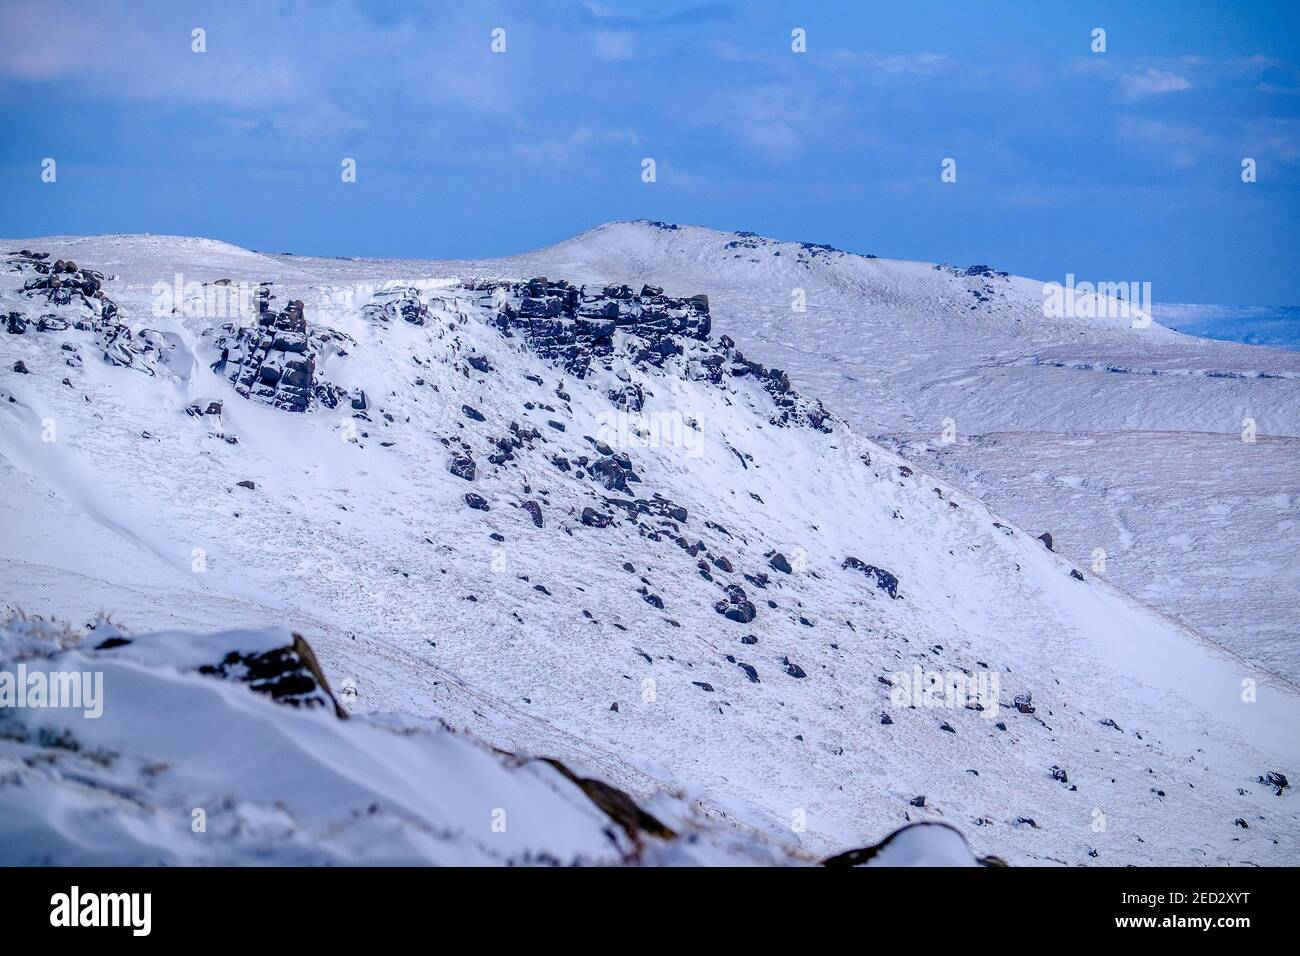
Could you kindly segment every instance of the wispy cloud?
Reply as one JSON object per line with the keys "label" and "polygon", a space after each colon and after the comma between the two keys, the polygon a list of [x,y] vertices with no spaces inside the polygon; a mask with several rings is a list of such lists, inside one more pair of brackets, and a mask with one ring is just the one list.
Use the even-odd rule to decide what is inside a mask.
{"label": "wispy cloud", "polygon": [[591,159],[593,151],[612,146],[622,146],[635,147],[640,141],[637,130],[629,128],[594,130],[589,126],[580,126],[564,137],[550,137],[534,141],[520,141],[511,146],[511,153],[525,162],[553,168],[571,168],[583,161]]}
{"label": "wispy cloud", "polygon": [[1192,83],[1184,76],[1152,67],[1139,72],[1121,75],[1119,81],[1126,96],[1130,99],[1135,99],[1174,92],[1184,91],[1192,88]]}
{"label": "wispy cloud", "polygon": [[926,51],[898,54],[887,54],[865,51],[836,50],[829,55],[829,64],[838,67],[848,67],[860,72],[864,82],[873,83],[906,81],[954,75],[960,71],[960,62],[950,55]]}

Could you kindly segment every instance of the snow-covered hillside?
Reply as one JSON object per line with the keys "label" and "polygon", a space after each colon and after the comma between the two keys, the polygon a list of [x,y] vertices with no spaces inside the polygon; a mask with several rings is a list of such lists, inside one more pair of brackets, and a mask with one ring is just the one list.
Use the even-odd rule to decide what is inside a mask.
{"label": "snow-covered hillside", "polygon": [[[334,838],[337,808],[304,803],[297,821],[264,820],[272,859],[510,860],[536,854],[606,863],[628,851],[553,774],[486,762],[462,791],[420,803],[454,761],[486,761],[475,740],[511,753],[544,754],[626,791],[671,826],[705,833],[700,859],[809,860],[873,843],[910,820],[952,823],[976,852],[1018,863],[1296,863],[1294,790],[1260,783],[1268,773],[1295,774],[1300,699],[1292,686],[1209,642],[1035,539],[1043,526],[1023,527],[866,436],[919,429],[936,408],[934,370],[968,368],[973,381],[948,383],[960,435],[970,417],[994,431],[1081,401],[1052,390],[1081,371],[1041,339],[1083,337],[1092,356],[1114,355],[1134,333],[1033,317],[1027,279],[865,259],[759,240],[694,230],[618,223],[522,260],[487,263],[361,262],[261,255],[208,241],[155,237],[23,240],[0,274],[0,462],[4,483],[0,593],[12,606],[83,627],[106,611],[129,632],[239,632],[203,639],[166,633],[100,652],[62,651],[72,669],[105,672],[105,724],[84,731],[85,746],[138,756],[90,779],[84,766],[46,762],[39,791],[24,773],[0,775],[0,798],[53,859],[75,858],[103,811],[133,792],[151,815],[217,792],[253,813],[301,798],[287,773],[255,789],[235,753],[193,756],[184,740],[143,731],[195,695],[195,727],[218,729],[245,711],[256,740],[322,740],[302,774],[392,817]],[[355,722],[293,712],[193,670],[198,646],[265,652],[269,625],[302,633],[334,688],[346,687]],[[1194,397],[1226,380],[1196,374],[1183,338],[1156,326],[1143,333],[1182,423],[1207,421],[1216,402]],[[502,787],[557,802],[563,834],[492,844],[488,823]],[[193,848],[187,817],[133,831],[140,855],[179,861],[248,859]],[[5,756],[22,764],[45,714],[8,715]],[[1287,398],[1257,393],[1260,433],[1294,435]],[[220,314],[221,289],[250,289],[251,313]],[[358,750],[381,755],[386,776],[337,763]],[[792,276],[804,274],[809,311],[790,324]],[[999,365],[1016,339],[1044,361]],[[1122,428],[1124,411],[1101,407],[1091,428]],[[473,820],[484,836],[428,835]],[[909,369],[918,375],[913,417],[905,409]],[[183,288],[162,311],[158,283]],[[468,736],[442,737],[437,720]]]}
{"label": "snow-covered hillside", "polygon": [[[1064,284],[1066,277],[1020,278],[978,266],[957,268],[860,256],[811,245],[698,228],[642,223],[611,223],[548,249],[485,266],[524,273],[553,272],[590,280],[637,276],[673,289],[709,289],[716,329],[746,342],[858,428],[939,474],[1029,529],[1053,534],[1057,549],[1224,647],[1300,683],[1300,561],[1293,544],[1300,521],[1300,354],[1196,338],[1125,318],[1044,318],[1044,279]],[[793,311],[797,289],[807,311]],[[1242,441],[1249,420],[1254,441]],[[483,266],[455,263],[452,271]]]}

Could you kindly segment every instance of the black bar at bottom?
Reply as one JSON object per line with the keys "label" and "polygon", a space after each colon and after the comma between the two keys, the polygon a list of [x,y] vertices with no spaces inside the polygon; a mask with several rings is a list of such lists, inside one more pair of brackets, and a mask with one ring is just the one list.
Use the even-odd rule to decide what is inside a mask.
{"label": "black bar at bottom", "polygon": [[[433,927],[444,942],[450,927],[491,943],[513,938],[545,946],[539,928],[599,944],[656,934],[675,924],[700,925],[699,942],[790,933],[804,941],[833,934],[883,942],[900,930],[921,939],[993,942],[1001,933],[1040,930],[1070,935],[1185,939],[1192,935],[1227,943],[1243,934],[1279,939],[1293,931],[1295,912],[1287,891],[1292,872],[1266,869],[920,869],[792,870],[318,869],[167,869],[82,868],[76,869],[0,869],[0,923],[10,941],[36,935],[179,941],[326,943],[419,940]],[[73,922],[117,922],[117,926],[71,926]]]}

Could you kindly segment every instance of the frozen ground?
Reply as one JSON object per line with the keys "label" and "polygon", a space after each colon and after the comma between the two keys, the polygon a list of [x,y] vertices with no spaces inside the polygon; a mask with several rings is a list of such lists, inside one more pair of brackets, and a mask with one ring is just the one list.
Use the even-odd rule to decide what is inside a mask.
{"label": "frozen ground", "polygon": [[[683,812],[804,860],[872,843],[909,820],[953,823],[976,851],[1020,863],[1297,863],[1295,790],[1277,795],[1257,779],[1272,770],[1296,776],[1300,698],[1274,671],[1296,673],[1280,627],[1267,642],[1248,632],[1261,615],[1293,616],[1285,542],[1260,541],[1259,564],[1276,568],[1275,598],[1234,567],[1255,605],[1186,598],[1229,530],[1206,517],[1184,540],[1132,515],[1104,576],[1091,571],[1090,520],[1114,534],[1117,495],[1087,494],[1065,522],[1060,507],[1089,475],[1084,444],[1040,482],[1014,473],[1035,433],[1085,432],[1122,457],[1125,430],[1172,432],[1164,452],[1185,463],[1207,452],[1205,431],[1234,435],[1247,408],[1262,435],[1236,517],[1262,529],[1295,513],[1264,474],[1286,472],[1300,357],[1089,320],[1044,320],[1029,281],[867,259],[699,230],[616,223],[530,257],[486,263],[362,262],[261,255],[204,240],[136,236],[8,241],[98,270],[140,348],[110,365],[99,330],[37,330],[39,316],[80,314],[19,291],[31,272],[1,273],[0,308],[32,319],[22,333],[0,334],[1,583],[8,603],[82,627],[106,610],[132,633],[289,627],[309,638],[332,685],[354,688],[353,713],[441,721],[504,750],[557,756],[655,805],[681,794]],[[461,283],[486,276],[516,280],[540,273],[558,280],[662,284],[669,295],[709,294],[714,330],[656,365],[637,332],[621,330],[583,378],[566,373],[516,335],[502,336],[490,295]],[[317,350],[315,374],[350,397],[297,414],[239,397],[217,363],[218,318],[152,313],[153,285],[183,279],[270,282],[276,310],[299,298]],[[39,800],[0,772],[0,796],[49,829],[52,806],[79,805],[56,829],[76,833],[103,814],[103,790],[55,769]],[[127,650],[107,673],[105,747],[145,755],[168,742],[141,738]],[[963,699],[910,706],[896,692],[913,668],[997,685],[986,711]],[[640,388],[647,422],[679,426],[675,441],[618,440],[615,395]],[[768,378],[742,368],[737,355],[787,370],[800,395],[786,424]],[[601,435],[641,479],[624,492],[601,483]],[[1199,563],[1155,590],[1134,587],[1141,561],[1172,569],[1174,554]],[[184,767],[167,795],[143,801],[149,814],[184,805],[195,788]],[[940,451],[901,458],[867,436],[911,446],[923,432]],[[482,789],[466,817],[489,834],[494,784]],[[743,588],[754,620],[725,618],[728,586]],[[420,324],[372,309],[401,299],[423,310]],[[319,815],[292,833],[326,856]],[[1008,442],[996,464],[960,455],[995,440]],[[1052,555],[1036,539],[1046,514],[1066,551]],[[576,818],[560,848],[581,856],[588,833]],[[472,481],[448,471],[461,456],[478,463]],[[792,288],[805,288],[809,311],[790,316]],[[937,441],[945,416],[956,422],[957,446]],[[979,469],[1011,473],[991,495]],[[604,528],[582,521],[586,509],[613,519]],[[396,804],[401,794],[377,783],[380,803]],[[217,398],[221,415],[185,413]],[[524,432],[508,459],[490,458]]]}

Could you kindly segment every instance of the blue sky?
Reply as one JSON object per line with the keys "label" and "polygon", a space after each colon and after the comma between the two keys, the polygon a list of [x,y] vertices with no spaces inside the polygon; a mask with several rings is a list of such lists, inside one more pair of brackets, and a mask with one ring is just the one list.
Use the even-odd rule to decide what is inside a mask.
{"label": "blue sky", "polygon": [[[245,2],[167,3],[0,0],[0,235],[139,232],[205,235],[260,249],[331,255],[446,257],[503,255],[548,244],[609,219],[652,218],[828,243],[858,252],[995,267],[1046,279],[1150,281],[1157,301],[1279,305],[1300,303],[1300,11],[1298,3],[1144,3],[606,2]],[[357,183],[340,182],[341,158],[357,159]],[[1258,183],[1241,183],[1241,158],[1257,160]],[[57,159],[58,182],[41,183],[40,162]],[[944,157],[957,159],[957,182],[939,181]],[[791,52],[791,29],[807,32],[807,54]],[[190,52],[194,27],[206,29],[207,53]],[[490,32],[506,29],[506,54],[492,54]],[[1107,52],[1089,50],[1094,27],[1106,29]],[[644,157],[657,160],[657,182],[640,181]]]}

